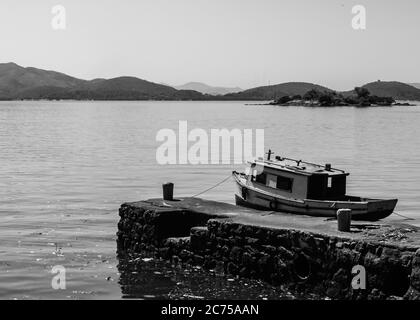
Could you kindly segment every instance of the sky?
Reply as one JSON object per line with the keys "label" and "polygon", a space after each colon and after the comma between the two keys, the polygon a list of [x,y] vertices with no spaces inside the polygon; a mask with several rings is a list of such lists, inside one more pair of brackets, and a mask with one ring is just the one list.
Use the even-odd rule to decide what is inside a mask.
{"label": "sky", "polygon": [[[106,78],[128,75],[159,83],[178,85],[191,81],[197,81],[218,86],[237,86],[245,88],[292,81],[301,81],[317,83],[338,90],[346,90],[365,83],[378,80],[395,80],[405,82],[420,82],[420,1],[416,0],[338,0],[103,0],[0,0],[0,62],[14,62],[25,67],[29,66],[58,71],[83,79]],[[363,5],[366,9],[366,30],[356,30],[352,29],[352,9],[353,5]],[[54,30],[51,25],[54,15],[51,11],[55,5],[62,5],[66,11],[66,29]]]}

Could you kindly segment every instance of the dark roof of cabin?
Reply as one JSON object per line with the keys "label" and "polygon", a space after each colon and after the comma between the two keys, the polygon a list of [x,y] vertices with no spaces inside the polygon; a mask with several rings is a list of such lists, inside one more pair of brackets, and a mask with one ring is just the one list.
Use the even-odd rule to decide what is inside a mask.
{"label": "dark roof of cabin", "polygon": [[254,161],[258,165],[263,165],[266,167],[271,168],[275,170],[280,170],[298,174],[307,175],[320,174],[318,173],[327,174],[330,176],[348,175],[350,174],[340,169],[334,168],[327,164],[323,165],[287,158],[283,158],[277,157],[272,160],[268,160],[258,159]]}

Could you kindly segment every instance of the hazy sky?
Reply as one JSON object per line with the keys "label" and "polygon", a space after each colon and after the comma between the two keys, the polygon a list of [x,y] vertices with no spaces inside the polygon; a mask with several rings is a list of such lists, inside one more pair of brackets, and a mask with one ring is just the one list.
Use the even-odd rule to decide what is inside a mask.
{"label": "hazy sky", "polygon": [[[355,1],[339,0],[113,0],[0,0],[0,62],[15,62],[21,65],[55,70],[86,79],[131,75],[152,81],[173,84],[182,84],[189,81],[201,81],[212,85],[250,87],[292,81],[314,82],[339,90],[343,90],[378,79],[408,82],[420,82],[420,0],[361,0]],[[367,12],[367,29],[363,31],[354,31],[351,25],[352,16],[351,8],[357,4],[365,5]],[[51,27],[51,7],[59,4],[66,8],[67,28],[59,32]]]}

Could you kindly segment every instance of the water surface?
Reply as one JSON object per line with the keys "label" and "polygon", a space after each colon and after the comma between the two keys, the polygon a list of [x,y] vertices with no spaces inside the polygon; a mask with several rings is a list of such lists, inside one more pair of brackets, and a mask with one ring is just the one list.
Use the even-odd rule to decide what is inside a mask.
{"label": "water surface", "polygon": [[[420,225],[420,149],[416,144],[420,135],[420,107],[336,108],[320,108],[257,106],[248,106],[243,102],[29,102],[0,102],[0,298],[65,298],[119,298],[123,296],[119,283],[120,275],[117,267],[115,234],[117,229],[118,209],[121,203],[160,196],[162,182],[174,181],[176,196],[193,195],[215,184],[242,166],[232,165],[193,166],[189,165],[161,166],[156,163],[155,152],[160,143],[155,140],[157,131],[163,128],[178,130],[178,120],[187,120],[189,128],[265,129],[265,145],[281,155],[332,165],[350,171],[348,194],[399,199],[396,211],[415,220],[410,222]],[[160,278],[156,275],[143,288],[145,297],[169,292],[179,281],[171,276]],[[67,290],[52,290],[50,269],[55,265],[64,265],[67,271]],[[226,183],[203,195],[204,198],[233,202],[233,183]],[[402,221],[399,216],[389,218]]]}

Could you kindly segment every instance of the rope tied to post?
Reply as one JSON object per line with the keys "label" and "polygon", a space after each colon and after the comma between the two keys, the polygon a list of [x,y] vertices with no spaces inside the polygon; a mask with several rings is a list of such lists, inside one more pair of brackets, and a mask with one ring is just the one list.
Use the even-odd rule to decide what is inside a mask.
{"label": "rope tied to post", "polygon": [[206,189],[203,191],[192,196],[190,197],[194,197],[193,198],[205,193],[219,186],[231,178],[232,175],[230,173],[229,176],[226,177],[222,180],[211,187]]}
{"label": "rope tied to post", "polygon": [[408,217],[398,213],[394,211],[393,214],[394,214],[401,217],[406,219],[407,220],[416,220],[414,218]]}

